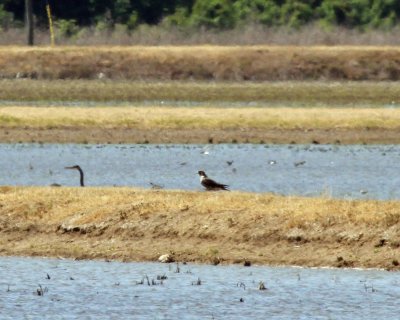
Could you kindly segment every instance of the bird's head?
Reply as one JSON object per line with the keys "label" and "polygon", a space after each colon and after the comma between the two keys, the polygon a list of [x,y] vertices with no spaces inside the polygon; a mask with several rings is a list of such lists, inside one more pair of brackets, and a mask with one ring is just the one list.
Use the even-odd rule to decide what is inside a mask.
{"label": "bird's head", "polygon": [[206,173],[203,171],[198,171],[198,175],[202,177],[207,177]]}
{"label": "bird's head", "polygon": [[80,166],[79,165],[76,165],[72,166],[68,166],[64,168],[66,169],[72,169],[81,170]]}

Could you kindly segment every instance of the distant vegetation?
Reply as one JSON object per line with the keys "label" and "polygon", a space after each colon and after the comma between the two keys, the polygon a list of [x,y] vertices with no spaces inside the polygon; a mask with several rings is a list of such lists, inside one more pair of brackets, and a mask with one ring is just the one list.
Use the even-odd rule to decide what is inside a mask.
{"label": "distant vegetation", "polygon": [[[123,25],[129,30],[135,29],[141,24],[153,25],[158,24],[163,24],[167,26],[190,27],[199,27],[223,29],[230,29],[249,22],[272,26],[285,26],[296,28],[313,22],[317,22],[325,26],[338,25],[348,27],[365,28],[391,28],[398,22],[400,15],[400,2],[396,0],[172,0],[168,1],[158,0],[94,0],[64,1],[48,0],[59,28],[69,36],[79,32],[79,27],[96,25],[97,28],[113,28],[117,25]],[[0,6],[0,24],[2,28],[21,25],[24,17],[24,0],[3,0]],[[33,1],[35,14],[38,25],[47,25],[47,20],[45,8],[46,1]]]}
{"label": "distant vegetation", "polygon": [[[385,45],[400,45],[400,28],[398,23],[400,19],[400,1],[396,0],[218,0],[172,0],[168,1],[156,0],[97,0],[63,1],[49,0],[47,1],[33,1],[36,30],[35,35],[35,44],[49,44],[48,23],[45,6],[48,1],[51,8],[57,44],[90,45],[106,44],[121,45],[142,44],[140,45],[213,44],[225,45],[230,44],[244,45],[261,44],[285,44],[302,45],[319,44],[334,45],[338,44]],[[24,25],[24,0],[2,0],[0,6],[0,45],[25,44],[26,40]]]}

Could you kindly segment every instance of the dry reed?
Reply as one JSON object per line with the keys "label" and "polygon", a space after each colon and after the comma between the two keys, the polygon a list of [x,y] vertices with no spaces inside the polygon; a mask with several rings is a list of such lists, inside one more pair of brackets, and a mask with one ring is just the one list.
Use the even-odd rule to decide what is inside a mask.
{"label": "dry reed", "polygon": [[19,77],[41,79],[95,79],[99,78],[141,80],[185,80],[190,79],[199,80],[260,81],[275,80],[398,80],[400,72],[399,47],[362,47],[358,46],[324,47],[320,46],[308,47],[282,46],[211,46],[150,47],[140,46],[125,47],[121,46],[75,47],[0,47],[0,78]]}

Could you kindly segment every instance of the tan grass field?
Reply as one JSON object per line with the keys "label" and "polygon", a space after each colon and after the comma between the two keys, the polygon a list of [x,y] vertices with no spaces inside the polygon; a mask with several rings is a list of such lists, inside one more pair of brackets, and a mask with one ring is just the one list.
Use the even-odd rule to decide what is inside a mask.
{"label": "tan grass field", "polygon": [[112,106],[124,103],[133,103],[138,104],[152,101],[170,103],[179,103],[183,106],[189,106],[194,102],[213,106],[218,103],[226,105],[235,104],[243,106],[249,106],[256,104],[260,106],[289,107],[379,107],[399,104],[400,86],[399,82],[385,81],[277,81],[258,82],[244,81],[238,82],[216,81],[136,81],[114,80],[63,80],[1,79],[0,100],[27,102],[40,101],[51,103],[72,102],[81,105],[89,101],[99,103],[106,102]]}
{"label": "tan grass field", "polygon": [[114,79],[145,80],[227,80],[231,81],[302,80],[398,80],[400,72],[399,47],[360,46],[216,46],[202,45],[204,46],[108,46],[86,47],[63,46],[55,47],[38,47],[4,46],[0,47],[0,78],[12,78],[16,77],[42,79],[97,79],[101,73],[105,78]]}
{"label": "tan grass field", "polygon": [[41,128],[70,127],[91,127],[150,129],[196,129],[200,128],[211,129],[320,129],[340,128],[345,129],[375,128],[396,129],[400,127],[400,109],[350,108],[256,108],[249,107],[241,108],[197,107],[193,108],[148,106],[144,107],[98,107],[94,108],[78,107],[25,107],[21,106],[0,107],[0,127],[37,127]]}
{"label": "tan grass field", "polygon": [[398,268],[400,239],[400,214],[398,201],[353,201],[322,198],[286,197],[269,194],[223,192],[155,191],[131,188],[92,188],[12,187],[2,186],[0,190],[0,254],[5,255],[22,255],[66,257],[81,259],[114,259],[128,261],[155,261],[162,254],[171,253],[177,261],[191,261],[205,263],[242,263],[246,260],[259,264],[317,266]]}
{"label": "tan grass field", "polygon": [[163,107],[147,105],[143,107],[52,107],[13,106],[0,107],[0,142],[61,142],[92,143],[234,143],[241,142],[266,143],[400,143],[400,110],[395,108],[293,108],[277,107],[273,108],[247,107],[213,107],[209,104],[204,107]]}

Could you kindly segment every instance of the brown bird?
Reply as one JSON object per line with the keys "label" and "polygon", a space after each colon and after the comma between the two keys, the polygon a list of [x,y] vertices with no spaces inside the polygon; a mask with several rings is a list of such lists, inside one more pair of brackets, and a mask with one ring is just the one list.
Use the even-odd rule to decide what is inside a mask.
{"label": "brown bird", "polygon": [[74,165],[76,166],[65,167],[65,169],[75,169],[79,171],[80,175],[80,186],[83,187],[84,187],[84,175],[83,171],[79,165]]}
{"label": "brown bird", "polygon": [[217,183],[217,182],[209,178],[208,177],[204,171],[198,171],[198,175],[200,176],[200,182],[205,189],[208,190],[224,190],[229,191],[229,186],[224,184]]}

